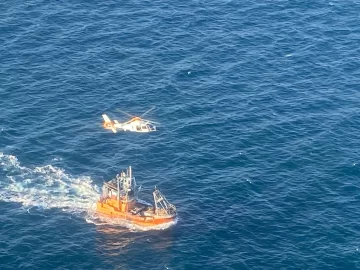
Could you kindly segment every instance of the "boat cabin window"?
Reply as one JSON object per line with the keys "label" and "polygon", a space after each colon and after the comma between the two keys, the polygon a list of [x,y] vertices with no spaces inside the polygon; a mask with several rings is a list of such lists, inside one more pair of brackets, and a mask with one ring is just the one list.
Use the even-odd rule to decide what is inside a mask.
{"label": "boat cabin window", "polygon": [[140,131],[141,129],[141,127],[140,126],[136,126],[136,130]]}
{"label": "boat cabin window", "polygon": [[142,126],[143,131],[144,130],[148,128],[146,126]]}
{"label": "boat cabin window", "polygon": [[110,189],[108,193],[109,197],[117,197],[118,194],[117,191],[113,190]]}

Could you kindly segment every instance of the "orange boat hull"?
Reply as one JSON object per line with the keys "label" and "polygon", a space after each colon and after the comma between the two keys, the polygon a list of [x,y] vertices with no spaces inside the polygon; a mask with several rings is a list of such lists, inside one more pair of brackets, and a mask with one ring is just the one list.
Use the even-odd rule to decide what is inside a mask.
{"label": "orange boat hull", "polygon": [[103,202],[99,201],[97,203],[96,209],[97,213],[107,217],[110,218],[119,219],[123,219],[137,225],[145,227],[150,227],[169,223],[175,221],[175,217],[169,217],[147,216],[143,216],[135,215],[129,212],[125,212],[119,211],[119,209],[113,206]]}

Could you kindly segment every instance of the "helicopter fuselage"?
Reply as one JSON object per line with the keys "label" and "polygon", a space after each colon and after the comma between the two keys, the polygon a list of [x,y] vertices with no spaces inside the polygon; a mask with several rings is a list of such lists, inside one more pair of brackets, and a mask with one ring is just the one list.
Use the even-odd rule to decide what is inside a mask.
{"label": "helicopter fuselage", "polygon": [[115,123],[113,124],[114,128],[119,129],[126,131],[137,132],[149,132],[156,131],[156,126],[153,125],[149,123],[150,122],[135,120],[137,121],[135,121],[128,123]]}

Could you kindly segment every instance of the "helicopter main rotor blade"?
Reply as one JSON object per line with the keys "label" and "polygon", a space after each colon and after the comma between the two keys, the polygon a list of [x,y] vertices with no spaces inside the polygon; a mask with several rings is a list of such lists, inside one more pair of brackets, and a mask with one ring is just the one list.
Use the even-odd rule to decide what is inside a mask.
{"label": "helicopter main rotor blade", "polygon": [[148,110],[139,117],[142,117],[151,111],[155,109],[156,106],[154,106]]}
{"label": "helicopter main rotor blade", "polygon": [[126,125],[132,122],[131,121],[130,119],[129,121],[127,121],[123,123],[122,124],[122,125]]}
{"label": "helicopter main rotor blade", "polygon": [[160,124],[161,123],[157,122],[154,121],[141,118],[143,121],[156,124]]}
{"label": "helicopter main rotor blade", "polygon": [[135,116],[123,111],[119,109],[115,109],[118,111],[129,116],[133,118],[134,116],[135,118]]}

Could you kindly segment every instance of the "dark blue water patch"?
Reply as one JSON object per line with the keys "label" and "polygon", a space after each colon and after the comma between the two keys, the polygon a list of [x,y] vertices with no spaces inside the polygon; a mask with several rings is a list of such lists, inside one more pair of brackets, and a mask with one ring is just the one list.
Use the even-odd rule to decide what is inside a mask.
{"label": "dark blue water patch", "polygon": [[[358,5],[354,2],[284,2],[264,3],[227,1],[223,3],[197,1],[171,3],[160,1],[126,1],[120,5],[114,1],[98,3],[69,3],[59,2],[2,3],[3,15],[1,21],[0,102],[2,106],[0,126],[1,170],[1,227],[4,246],[0,251],[3,269],[105,269],[262,269],[266,268],[287,269],[358,269],[358,202],[357,99]],[[133,232],[127,228],[89,223],[81,200],[87,200],[91,184],[99,186],[128,165],[132,165],[137,182],[143,186],[141,193],[150,200],[154,185],[158,186],[179,211],[179,222],[166,231]],[[102,112],[123,122],[128,119],[115,108],[139,115],[155,105],[157,109],[146,117],[160,123],[158,133],[142,134],[123,132],[115,134],[102,128]],[[46,200],[39,206],[30,205],[44,194],[58,202],[73,202],[70,206],[61,204],[48,210]],[[55,173],[59,173],[69,195],[59,187]],[[95,190],[87,202],[95,202],[98,196]],[[19,203],[18,198],[26,198],[29,205]]]}

